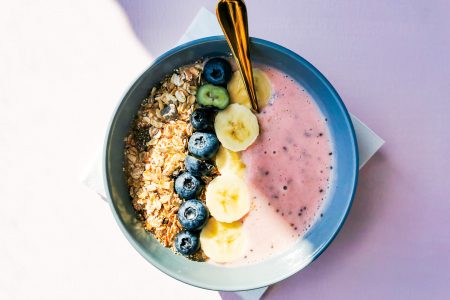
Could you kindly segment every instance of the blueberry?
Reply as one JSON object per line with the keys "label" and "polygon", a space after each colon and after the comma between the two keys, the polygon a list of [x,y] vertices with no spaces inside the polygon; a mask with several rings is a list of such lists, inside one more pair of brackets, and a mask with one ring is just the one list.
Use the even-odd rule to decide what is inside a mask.
{"label": "blueberry", "polygon": [[192,199],[196,197],[200,192],[202,187],[200,180],[198,179],[188,172],[185,172],[177,177],[175,181],[175,190],[176,192],[181,198],[186,199]]}
{"label": "blueberry", "polygon": [[211,174],[214,169],[215,168],[213,164],[196,158],[194,156],[188,155],[185,160],[185,166],[189,173],[190,173],[195,176],[206,176]]}
{"label": "blueberry", "polygon": [[204,76],[205,80],[212,84],[217,85],[226,85],[231,78],[232,74],[232,69],[230,63],[226,60],[222,58],[213,58],[208,60],[205,65],[203,71]]}
{"label": "blueberry", "polygon": [[180,254],[185,255],[191,255],[193,254],[199,249],[200,245],[198,234],[187,231],[182,231],[177,234],[177,235],[175,239],[175,247]]}
{"label": "blueberry", "polygon": [[209,213],[206,207],[201,201],[194,199],[183,202],[179,208],[178,213],[178,219],[183,227],[184,229],[192,231],[197,231],[203,228],[208,220],[209,216]]}
{"label": "blueberry", "polygon": [[215,134],[202,132],[196,132],[190,137],[188,145],[188,149],[190,153],[198,158],[205,159],[211,159],[215,155],[219,148],[220,144]]}
{"label": "blueberry", "polygon": [[216,112],[214,109],[208,108],[198,108],[191,114],[190,119],[193,128],[199,131],[206,131],[206,132],[215,130],[214,129],[214,123]]}

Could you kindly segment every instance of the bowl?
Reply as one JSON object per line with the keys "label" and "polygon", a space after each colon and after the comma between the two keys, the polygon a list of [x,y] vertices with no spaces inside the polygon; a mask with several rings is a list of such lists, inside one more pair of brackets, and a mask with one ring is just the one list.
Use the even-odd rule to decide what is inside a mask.
{"label": "bowl", "polygon": [[125,95],[116,109],[108,129],[104,148],[103,169],[108,200],[115,218],[124,235],[138,252],[148,261],[166,274],[191,285],[207,289],[225,291],[249,290],[273,284],[292,275],[305,267],[320,255],[332,241],[342,226],[350,209],[356,188],[358,173],[358,158],[357,143],[352,123],[344,104],[338,94],[326,78],[312,65],[300,56],[277,44],[257,38],[251,38],[251,48],[252,60],[274,67],[284,72],[304,86],[328,120],[328,124],[333,143],[335,175],[324,214],[296,244],[288,250],[257,264],[235,267],[226,267],[205,263],[194,262],[174,253],[169,249],[164,247],[146,231],[137,219],[131,203],[123,168],[124,154],[124,138],[127,134],[142,100],[148,96],[150,89],[175,68],[195,61],[201,58],[230,55],[230,50],[223,36],[217,36],[195,40],[177,47],[165,53],[154,61],[152,65],[138,78]]}

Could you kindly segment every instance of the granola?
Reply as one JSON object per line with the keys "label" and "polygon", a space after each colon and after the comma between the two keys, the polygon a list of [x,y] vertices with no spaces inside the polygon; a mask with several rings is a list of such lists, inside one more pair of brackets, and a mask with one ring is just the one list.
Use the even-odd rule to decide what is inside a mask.
{"label": "granola", "polygon": [[138,112],[131,131],[125,139],[125,169],[129,191],[134,207],[143,221],[146,229],[154,234],[155,238],[167,247],[172,247],[176,235],[182,228],[177,218],[178,209],[182,201],[174,190],[174,178],[183,171],[189,137],[192,135],[193,129],[189,121],[190,116],[195,107],[196,93],[201,80],[203,65],[199,62],[177,69],[163,80],[158,87],[153,87],[148,98],[144,99]]}

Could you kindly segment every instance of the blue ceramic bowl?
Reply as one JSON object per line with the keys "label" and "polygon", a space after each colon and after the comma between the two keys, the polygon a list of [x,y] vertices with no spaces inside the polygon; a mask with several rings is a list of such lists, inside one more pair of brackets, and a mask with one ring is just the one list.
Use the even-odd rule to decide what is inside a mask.
{"label": "blue ceramic bowl", "polygon": [[251,52],[253,60],[276,68],[286,73],[303,85],[313,98],[328,121],[331,134],[334,144],[335,174],[329,201],[322,217],[293,248],[258,264],[239,267],[222,267],[205,263],[194,262],[173,253],[159,244],[143,227],[136,219],[129,195],[125,177],[122,169],[124,158],[123,154],[124,144],[123,139],[126,135],[142,100],[149,94],[151,88],[175,68],[195,61],[200,58],[231,55],[224,37],[211,37],[193,41],[170,50],[157,59],[134,83],[121,101],[115,112],[107,133],[104,151],[104,175],[107,193],[110,205],[117,222],[128,240],[143,257],[163,272],[186,283],[203,288],[215,290],[230,291],[254,289],[272,284],[288,277],[304,268],[321,254],[332,241],[342,226],[350,209],[357,182],[358,172],[358,159],[357,144],[353,127],[346,108],[334,88],[318,70],[303,58],[282,46],[261,39],[251,38]]}

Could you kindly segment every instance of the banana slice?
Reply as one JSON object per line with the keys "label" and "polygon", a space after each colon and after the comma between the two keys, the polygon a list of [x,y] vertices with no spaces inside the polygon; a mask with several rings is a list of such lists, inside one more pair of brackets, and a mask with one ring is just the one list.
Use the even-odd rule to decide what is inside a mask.
{"label": "banana slice", "polygon": [[240,160],[240,154],[236,152],[229,150],[222,146],[221,145],[216,156],[215,161],[217,168],[221,174],[234,174],[242,178],[243,178],[245,171],[246,165]]}
{"label": "banana slice", "polygon": [[259,127],[257,118],[251,111],[250,109],[240,104],[235,103],[230,105],[224,110],[218,113],[215,119],[214,127],[219,140],[225,148],[237,152],[247,149],[256,139],[259,134]]}
{"label": "banana slice", "polygon": [[201,232],[200,237],[200,241],[202,249],[207,256],[212,260],[219,263],[223,263],[235,261],[244,255],[248,246],[247,237],[245,233],[241,222],[225,223],[220,222],[213,218],[211,218]]}
{"label": "banana slice", "polygon": [[224,174],[215,178],[208,184],[206,192],[206,204],[212,216],[221,222],[231,223],[240,219],[250,211],[250,196],[247,187],[241,178],[235,175],[229,174]]}
{"label": "banana slice", "polygon": [[[261,70],[257,68],[253,68],[253,75],[254,79],[257,98],[260,110],[261,109],[268,104],[270,99],[272,96],[272,90],[270,81],[266,74]],[[236,72],[234,72],[230,81],[227,86],[228,91],[231,99],[231,103],[238,103],[244,105],[249,108],[251,108],[251,104],[250,99],[245,88],[245,86],[240,74],[237,70]]]}

